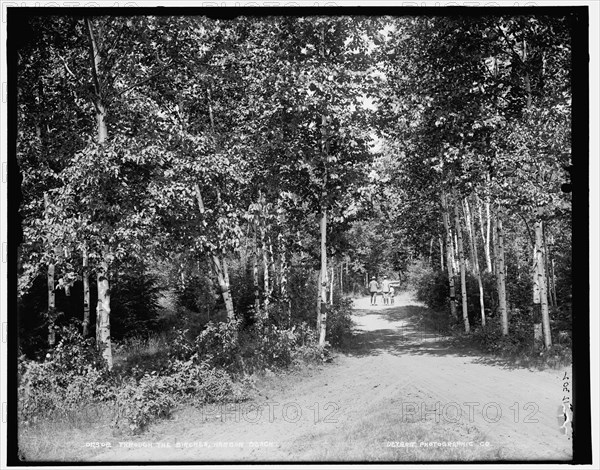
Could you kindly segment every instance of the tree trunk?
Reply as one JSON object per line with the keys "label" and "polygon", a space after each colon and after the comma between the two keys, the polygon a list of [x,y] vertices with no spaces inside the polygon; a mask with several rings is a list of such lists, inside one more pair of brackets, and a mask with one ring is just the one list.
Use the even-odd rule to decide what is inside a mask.
{"label": "tree trunk", "polygon": [[316,328],[320,335],[320,331],[322,319],[322,304],[321,281],[322,277],[321,274],[321,270],[319,270],[317,276],[317,290],[316,301],[317,299],[316,305],[317,319]]}
{"label": "tree trunk", "polygon": [[269,297],[272,299],[276,283],[276,278],[275,261],[272,240],[270,234],[267,238],[268,244],[268,251],[267,256],[268,267],[271,274],[270,278],[269,293]]}
{"label": "tree trunk", "polygon": [[457,318],[455,286],[454,274],[451,244],[452,246],[452,237],[449,220],[449,211],[446,196],[443,192],[441,195],[442,210],[443,209],[442,215],[444,227],[446,234],[446,250],[447,260],[446,264],[448,273],[450,302],[451,314],[453,318]]}
{"label": "tree trunk", "polygon": [[493,257],[492,268],[491,273],[497,276],[498,274],[497,270],[498,260],[498,252],[497,248],[498,244],[497,235],[497,219],[495,215],[492,218],[492,249]]}
{"label": "tree trunk", "polygon": [[263,228],[261,231],[261,238],[263,261],[263,297],[264,311],[265,318],[268,318],[271,297],[270,286],[270,279],[268,255],[268,249],[266,245],[265,235],[264,233],[265,229]]}
{"label": "tree trunk", "polygon": [[486,265],[487,272],[493,273],[493,266],[491,258],[490,249],[490,240],[491,242],[490,231],[491,220],[490,213],[490,205],[488,201],[485,202],[486,217],[484,222],[482,211],[482,202],[477,195],[475,195],[481,234],[484,251],[485,255]]}
{"label": "tree trunk", "polygon": [[284,308],[285,316],[287,320],[288,326],[291,324],[291,298],[289,294],[288,288],[288,284],[289,268],[285,246],[283,244],[283,238],[281,235],[279,247],[281,251],[281,273],[280,292],[282,301],[284,304]]}
{"label": "tree trunk", "polygon": [[[56,308],[55,297],[55,263],[49,260],[47,268],[47,308],[48,332],[47,339],[49,348],[53,348],[56,340],[55,331]],[[48,219],[49,203],[48,192],[44,192],[44,218]],[[49,238],[47,249],[48,256],[52,256],[54,242]]]}
{"label": "tree trunk", "polygon": [[433,268],[433,261],[432,263],[433,255],[433,245],[434,239],[432,236],[430,240],[429,255],[429,263],[428,261],[429,266]]}
{"label": "tree trunk", "polygon": [[469,267],[472,273],[475,273],[475,264],[473,246],[473,236],[474,238],[473,227],[470,211],[468,204],[468,199],[464,198],[462,202],[462,208],[464,216],[466,231],[468,238],[468,244],[469,248],[468,250]]}
{"label": "tree trunk", "polygon": [[92,24],[90,19],[86,17],[85,22],[87,27],[88,33],[91,66],[94,92],[94,104],[96,112],[96,120],[98,137],[98,141],[101,145],[107,139],[108,133],[106,123],[106,108],[104,102],[100,77],[101,61],[101,57],[97,47]]}
{"label": "tree trunk", "polygon": [[488,200],[485,204],[486,212],[486,239],[484,247],[485,251],[486,259],[486,264],[488,272],[492,272],[492,268],[493,264],[491,260],[490,251],[490,218],[491,220],[490,211],[490,204]]}
{"label": "tree trunk", "polygon": [[333,264],[330,269],[330,273],[329,286],[330,286],[329,293],[329,305],[333,305],[334,284],[334,274],[335,270]]}
{"label": "tree trunk", "polygon": [[211,256],[214,272],[216,273],[218,281],[222,294],[226,310],[227,318],[232,321],[235,317],[235,313],[232,298],[230,292],[228,269],[224,256],[222,260],[215,253]]}
{"label": "tree trunk", "polygon": [[[328,273],[327,268],[327,208],[328,152],[328,137],[327,133],[328,119],[326,115],[322,113],[321,120],[321,156],[324,166],[324,172],[321,192],[321,214],[320,221],[321,243],[321,287],[320,285],[322,303],[320,316],[321,320],[320,324],[319,345],[324,347],[326,338],[327,318],[327,287],[328,281],[327,277]],[[324,28],[321,32],[322,36],[321,52],[324,54]]]}
{"label": "tree trunk", "polygon": [[541,307],[542,323],[544,339],[544,344],[546,348],[550,348],[552,345],[549,314],[548,303],[546,279],[546,273],[544,248],[543,239],[543,225],[541,221],[537,221],[535,225],[536,245],[536,254],[537,274]]}
{"label": "tree trunk", "polygon": [[556,285],[555,264],[555,260],[551,258],[551,290],[553,297],[553,302],[554,308],[558,306],[556,290]]}
{"label": "tree trunk", "polygon": [[235,319],[235,315],[231,293],[230,286],[229,276],[228,271],[228,265],[225,257],[222,258],[223,278],[224,284],[226,293],[227,291],[227,296],[223,296],[225,301],[227,316],[229,320]]}
{"label": "tree trunk", "polygon": [[456,232],[459,256],[459,260],[461,283],[462,311],[464,327],[466,333],[470,333],[470,328],[468,314],[467,294],[466,283],[466,276],[465,257],[463,245],[462,229],[461,228],[458,201],[454,206]]}
{"label": "tree trunk", "polygon": [[553,288],[552,271],[550,257],[546,235],[546,227],[544,227],[543,234],[543,245],[544,259],[544,263],[546,274],[546,281],[548,300],[550,306],[556,306],[554,301],[553,294]]}
{"label": "tree trunk", "polygon": [[256,231],[257,233],[256,225],[254,228],[254,242],[253,265],[253,275],[254,295],[255,303],[254,301],[255,309],[255,313],[258,317],[260,314],[260,298],[259,275],[259,251],[257,238]]}
{"label": "tree trunk", "polygon": [[480,307],[482,326],[485,326],[486,322],[485,313],[484,296],[483,285],[479,265],[477,249],[477,242],[473,225],[473,217],[472,219],[468,199],[464,199],[466,220],[469,226],[469,232],[471,244],[471,249],[473,264],[473,270],[478,282],[479,292]]}
{"label": "tree trunk", "polygon": [[496,239],[497,244],[494,255],[496,260],[496,271],[497,287],[499,303],[499,311],[501,319],[501,323],[502,335],[506,336],[509,332],[508,325],[508,315],[506,297],[506,274],[504,252],[504,239],[502,219],[502,209],[498,208],[496,211],[495,223]]}
{"label": "tree trunk", "polygon": [[113,364],[112,359],[111,341],[110,334],[110,314],[111,310],[110,301],[110,288],[108,276],[108,263],[105,261],[101,261],[97,274],[98,299],[97,306],[97,324],[96,341],[102,352],[102,355],[107,362],[109,369],[112,369]]}
{"label": "tree trunk", "polygon": [[85,337],[89,336],[90,318],[90,310],[91,300],[90,296],[89,273],[89,268],[88,270],[89,263],[87,249],[84,245],[83,252],[83,274],[82,278],[83,282],[83,326],[82,324],[83,336]]}
{"label": "tree trunk", "polygon": [[184,292],[187,286],[185,273],[183,265],[180,265],[180,288],[181,292]]}
{"label": "tree trunk", "polygon": [[[235,317],[234,307],[230,293],[229,286],[227,266],[224,257],[222,263],[217,254],[213,253],[212,252],[211,257],[213,269],[217,277],[219,283],[226,309],[228,319],[233,320]],[[204,215],[205,210],[201,193],[198,183],[195,183],[194,187],[196,195],[198,207],[201,214]]]}
{"label": "tree trunk", "polygon": [[320,278],[321,305],[319,345],[321,346],[325,345],[327,314],[327,287],[328,283],[327,274],[326,234],[327,222],[327,214],[325,210],[322,210],[320,225],[321,233],[321,280]]}
{"label": "tree trunk", "polygon": [[[112,368],[112,354],[110,336],[110,292],[108,276],[108,263],[103,259],[98,266],[97,275],[98,299],[97,305],[96,328],[96,339],[97,343],[102,350],[102,355],[106,360],[109,368]],[[97,138],[101,147],[108,137],[108,132],[106,124],[106,119],[107,113],[104,101],[100,72],[101,68],[101,58],[100,53],[97,47],[92,24],[90,19],[86,17],[85,22],[88,32],[90,57],[94,95],[94,103],[96,114]]]}
{"label": "tree trunk", "polygon": [[438,236],[440,252],[440,269],[443,271],[445,267],[444,264],[444,252],[443,241],[441,236]]}
{"label": "tree trunk", "polygon": [[460,268],[459,251],[458,246],[458,239],[456,231],[456,229],[454,229],[453,236],[453,248],[452,246],[453,256],[454,270],[455,272],[459,272]]}
{"label": "tree trunk", "polygon": [[47,279],[48,301],[48,344],[50,348],[54,348],[56,339],[55,330],[56,306],[55,301],[55,266],[52,262],[48,264]]}

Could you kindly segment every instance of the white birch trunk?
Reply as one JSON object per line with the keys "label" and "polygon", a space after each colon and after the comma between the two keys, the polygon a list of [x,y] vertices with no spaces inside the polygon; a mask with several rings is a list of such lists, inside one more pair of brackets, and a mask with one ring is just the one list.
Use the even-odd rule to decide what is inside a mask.
{"label": "white birch trunk", "polygon": [[480,309],[482,326],[485,326],[486,322],[485,314],[484,295],[483,285],[480,271],[477,244],[477,240],[475,234],[475,230],[473,226],[473,217],[469,214],[471,213],[468,198],[464,200],[465,207],[465,213],[469,227],[469,230],[474,273],[478,282],[479,291]]}
{"label": "white birch trunk", "polygon": [[[224,257],[222,263],[217,254],[212,253],[211,258],[213,269],[217,277],[226,309],[227,317],[231,320],[235,318],[235,315],[233,303],[230,293],[229,287],[227,266]],[[195,183],[194,188],[198,206],[201,215],[205,213],[202,195],[198,183]]]}
{"label": "white birch trunk", "polygon": [[87,248],[88,247],[84,246],[83,251],[83,274],[82,278],[83,282],[83,317],[82,332],[84,337],[89,336],[90,320],[90,311],[91,301],[89,279],[89,262],[88,257]]}
{"label": "white birch trunk", "polygon": [[497,260],[496,265],[497,288],[499,301],[499,311],[501,319],[501,323],[502,335],[506,336],[509,334],[508,321],[508,314],[506,296],[506,274],[504,252],[504,237],[502,219],[502,211],[499,207],[496,212],[495,222],[497,246],[495,252],[495,256]]}
{"label": "white birch trunk", "polygon": [[536,243],[537,267],[538,284],[539,288],[540,299],[542,319],[542,324],[544,339],[544,344],[546,348],[550,348],[552,344],[550,325],[547,290],[546,275],[545,259],[543,239],[543,226],[541,221],[537,221],[535,225]]}
{"label": "white birch trunk", "polygon": [[112,369],[113,364],[110,331],[110,315],[111,311],[110,300],[110,288],[108,276],[108,263],[105,261],[101,261],[97,274],[98,301],[97,304],[97,324],[96,341],[109,368]]}
{"label": "white birch trunk", "polygon": [[446,264],[448,273],[450,304],[451,314],[453,318],[457,318],[454,274],[451,244],[452,246],[452,238],[449,219],[449,211],[446,196],[443,192],[441,198],[442,208],[443,210],[442,215],[444,227],[446,234],[446,244],[447,248],[446,250],[447,260]]}
{"label": "white birch trunk", "polygon": [[470,333],[470,328],[468,314],[467,294],[466,285],[466,275],[465,258],[463,245],[462,228],[461,230],[458,202],[454,205],[455,213],[455,220],[459,260],[461,283],[462,311],[464,327],[466,333]]}

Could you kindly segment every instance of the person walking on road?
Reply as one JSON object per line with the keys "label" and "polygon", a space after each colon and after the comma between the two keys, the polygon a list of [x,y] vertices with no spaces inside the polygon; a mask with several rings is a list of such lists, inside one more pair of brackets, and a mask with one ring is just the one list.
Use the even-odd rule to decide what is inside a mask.
{"label": "person walking on road", "polygon": [[377,295],[379,288],[379,283],[377,282],[375,277],[373,276],[369,284],[369,289],[371,296],[371,306],[372,306],[376,305]]}
{"label": "person walking on road", "polygon": [[385,305],[389,305],[390,286],[390,282],[387,277],[388,276],[384,276],[384,278],[381,284],[381,287],[383,295],[383,304]]}

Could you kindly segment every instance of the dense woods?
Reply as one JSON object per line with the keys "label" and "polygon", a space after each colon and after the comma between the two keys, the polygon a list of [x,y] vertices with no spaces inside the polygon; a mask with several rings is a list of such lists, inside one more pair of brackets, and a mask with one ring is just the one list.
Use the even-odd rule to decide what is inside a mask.
{"label": "dense woods", "polygon": [[[492,351],[554,351],[571,346],[571,194],[568,185],[571,166],[571,40],[577,17],[559,13],[543,15],[435,16],[278,16],[215,18],[204,16],[30,16],[21,18],[22,35],[17,47],[17,164],[22,176],[20,214],[24,236],[18,250],[19,349],[27,366],[21,384],[44,375],[32,367],[85,359],[62,354],[70,348],[98,348],[107,369],[125,370],[119,360],[124,345],[166,334],[173,351],[162,372],[190,384],[190,374],[247,373],[271,363],[289,364],[297,354],[324,359],[331,347],[349,342],[351,297],[366,295],[369,277],[386,275],[413,290],[434,310],[441,311],[456,334],[470,334]],[[146,379],[133,371],[130,387],[146,390]],[[129,397],[126,387],[110,397],[120,403]],[[89,383],[106,383],[107,377],[95,374]],[[131,429],[145,426],[141,417]]]}

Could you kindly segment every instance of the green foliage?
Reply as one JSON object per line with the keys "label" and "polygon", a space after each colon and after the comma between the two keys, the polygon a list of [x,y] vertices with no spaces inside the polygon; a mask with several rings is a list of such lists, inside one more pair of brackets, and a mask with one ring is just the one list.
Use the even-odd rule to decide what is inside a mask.
{"label": "green foliage", "polygon": [[335,299],[333,305],[327,305],[327,334],[326,339],[333,347],[343,346],[350,336],[351,336],[353,324],[351,317],[353,300],[342,296],[341,298]]}
{"label": "green foliage", "polygon": [[120,341],[112,341],[114,366],[113,371],[120,376],[131,376],[139,379],[146,371],[161,371],[167,368],[171,358],[170,349],[172,345],[170,335],[166,333],[160,335],[154,334],[149,337],[130,337]]}
{"label": "green foliage", "polygon": [[545,349],[542,341],[535,343],[534,338],[534,323],[532,313],[518,313],[511,316],[509,320],[509,335],[503,336],[501,332],[501,326],[498,318],[491,319],[484,327],[478,326],[473,333],[471,340],[480,347],[483,351],[500,357],[507,358],[526,365],[542,367],[548,366],[553,367],[571,363],[572,359],[571,343],[568,335],[564,336],[554,329],[553,347]]}
{"label": "green foliage", "polygon": [[208,317],[210,314],[215,312],[218,300],[218,295],[214,280],[207,274],[194,273],[190,276],[183,289],[178,289],[177,293],[178,306],[186,311],[201,314],[200,316]]}
{"label": "green foliage", "polygon": [[117,412],[113,426],[120,431],[135,434],[142,432],[150,423],[159,418],[168,417],[176,403],[174,397],[177,389],[172,378],[160,376],[155,372],[146,374],[140,379],[128,378],[120,385],[116,394],[116,402]]}
{"label": "green foliage", "polygon": [[511,356],[531,346],[533,339],[533,328],[530,332],[531,339],[524,343],[521,343],[522,335],[526,330],[522,329],[517,332],[520,334],[513,334],[506,336],[502,335],[500,326],[497,321],[489,321],[484,328],[481,326],[474,331],[473,335],[473,339],[484,351],[495,354]]}
{"label": "green foliage", "polygon": [[[229,267],[230,289],[237,316],[243,318],[246,325],[253,321],[255,295],[254,291],[253,276],[249,271],[242,261],[238,262],[233,262],[229,261]],[[259,289],[259,296],[262,292],[262,289]]]}
{"label": "green foliage", "polygon": [[170,358],[174,360],[189,360],[194,355],[195,351],[194,343],[189,336],[189,330],[176,328],[171,332],[170,344],[168,349]]}
{"label": "green foliage", "polygon": [[181,397],[191,397],[196,404],[232,401],[239,401],[245,399],[244,390],[234,383],[230,375],[226,371],[211,366],[205,361],[198,362],[197,356],[194,356],[190,359],[185,361],[179,360],[172,361],[169,367],[168,376],[173,382],[177,395]]}
{"label": "green foliage", "polygon": [[104,359],[95,347],[92,339],[85,340],[72,325],[59,329],[59,341],[52,355],[48,354],[46,361],[40,363],[21,357],[19,361],[19,411],[21,418],[27,421],[41,417],[47,417],[57,412],[69,412],[79,407],[83,407],[94,401],[111,400],[114,395],[111,379]]}
{"label": "green foliage", "polygon": [[316,315],[315,311],[316,301],[318,295],[317,276],[313,270],[305,266],[299,266],[293,269],[290,278],[289,287],[292,306],[293,318],[295,322],[300,323],[304,322],[311,325],[316,323]]}
{"label": "green foliage", "polygon": [[438,311],[445,311],[449,309],[449,293],[448,274],[442,271],[438,270],[421,269],[420,272],[412,272],[415,277],[413,282],[416,287],[416,293],[417,299],[425,303],[430,309]]}
{"label": "green foliage", "polygon": [[160,290],[157,277],[147,272],[144,266],[134,266],[126,265],[117,279],[113,279],[113,287],[111,291],[111,338],[120,339],[128,336],[147,337],[158,328],[158,318]]}
{"label": "green foliage", "polygon": [[257,349],[251,356],[246,354],[245,364],[256,371],[268,368],[286,368],[293,364],[303,361],[311,362],[315,361],[319,362],[325,360],[327,353],[325,349],[318,346],[317,336],[315,331],[305,323],[287,328],[281,328],[271,324],[261,329],[255,329],[251,334],[250,345],[254,344]]}
{"label": "green foliage", "polygon": [[570,303],[555,307],[550,307],[550,315],[552,319],[552,328],[557,331],[557,337],[562,331],[562,338],[556,338],[560,341],[562,339],[563,341],[568,338],[569,342],[572,334],[573,322],[573,318],[572,307]]}
{"label": "green foliage", "polygon": [[50,359],[59,374],[80,373],[86,368],[90,366],[98,370],[106,370],[107,366],[106,362],[96,347],[93,338],[84,338],[79,331],[78,325],[74,324],[70,324],[60,329],[58,333],[59,340],[58,343],[50,355]]}
{"label": "green foliage", "polygon": [[[190,339],[187,331],[176,330],[170,344],[171,356],[175,362],[193,361],[198,364],[202,364],[234,373],[252,373],[269,368],[286,368],[293,364],[304,361],[312,362],[325,359],[327,353],[319,347],[315,331],[305,323],[286,328],[270,323],[261,326],[257,324],[241,329],[242,320],[216,323],[210,322],[197,338]],[[341,327],[337,327],[334,331],[341,331]]]}
{"label": "green foliage", "polygon": [[194,345],[194,353],[199,361],[205,361],[214,366],[229,367],[235,364],[239,355],[238,332],[239,334],[241,320],[230,321],[217,323],[209,322],[201,333],[195,338]]}

